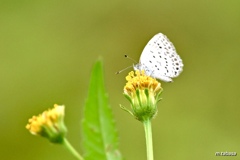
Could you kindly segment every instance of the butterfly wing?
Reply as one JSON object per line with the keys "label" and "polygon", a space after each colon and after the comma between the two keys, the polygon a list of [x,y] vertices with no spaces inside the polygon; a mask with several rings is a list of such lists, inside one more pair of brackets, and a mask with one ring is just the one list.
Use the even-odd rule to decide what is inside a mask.
{"label": "butterfly wing", "polygon": [[183,65],[182,60],[178,54],[177,55],[176,50],[174,46],[169,40],[166,36],[161,33],[158,33],[148,42],[143,51],[140,58],[140,66],[137,68],[145,70],[146,74],[158,79],[168,82],[172,81],[171,77],[172,78],[176,77],[181,73],[183,69]]}

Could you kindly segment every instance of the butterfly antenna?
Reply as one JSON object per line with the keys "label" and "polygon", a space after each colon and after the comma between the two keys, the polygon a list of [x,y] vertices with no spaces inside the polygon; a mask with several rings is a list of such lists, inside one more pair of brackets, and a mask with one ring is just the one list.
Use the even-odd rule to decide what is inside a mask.
{"label": "butterfly antenna", "polygon": [[121,70],[116,72],[115,74],[119,74],[124,71],[132,67],[133,66],[129,66]]}
{"label": "butterfly antenna", "polygon": [[[115,74],[119,74],[124,71],[134,66],[131,66],[133,65],[129,66],[121,70],[116,72]],[[124,57],[129,59],[135,63],[137,63],[134,59],[125,54]]]}
{"label": "butterfly antenna", "polygon": [[137,63],[137,61],[136,61],[132,58],[125,54],[125,56],[124,54],[125,58],[127,58],[131,60],[135,63]]}

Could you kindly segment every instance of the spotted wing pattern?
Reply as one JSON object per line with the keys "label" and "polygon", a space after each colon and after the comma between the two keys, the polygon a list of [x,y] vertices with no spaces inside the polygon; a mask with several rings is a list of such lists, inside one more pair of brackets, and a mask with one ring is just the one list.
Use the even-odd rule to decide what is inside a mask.
{"label": "spotted wing pattern", "polygon": [[164,34],[160,33],[158,33],[148,42],[143,51],[141,55],[139,64],[135,65],[134,68],[136,70],[145,70],[146,74],[153,77],[167,82],[171,82],[172,78],[176,77],[182,72],[183,68],[183,64],[182,60],[179,55],[178,55],[174,46],[170,41]]}

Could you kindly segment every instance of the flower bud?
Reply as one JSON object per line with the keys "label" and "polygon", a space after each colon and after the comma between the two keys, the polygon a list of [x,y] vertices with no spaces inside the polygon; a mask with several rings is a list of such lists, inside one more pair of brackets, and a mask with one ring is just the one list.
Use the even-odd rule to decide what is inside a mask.
{"label": "flower bud", "polygon": [[160,95],[163,89],[161,88],[161,84],[155,79],[149,76],[145,75],[144,71],[140,71],[136,70],[135,73],[131,71],[126,78],[127,82],[124,88],[124,96],[130,101],[131,105],[131,111],[126,108],[122,106],[120,107],[125,110],[134,116],[137,120],[142,121],[146,120],[147,119],[152,119],[157,113],[157,103],[161,100]]}
{"label": "flower bud", "polygon": [[33,116],[30,120],[29,118],[29,122],[26,126],[26,130],[27,128],[30,132],[31,133],[35,135],[39,135],[43,137],[46,137],[50,142],[55,143],[62,143],[67,131],[67,129],[64,123],[64,106],[55,104],[53,109],[48,109],[50,110],[45,111],[37,116]]}

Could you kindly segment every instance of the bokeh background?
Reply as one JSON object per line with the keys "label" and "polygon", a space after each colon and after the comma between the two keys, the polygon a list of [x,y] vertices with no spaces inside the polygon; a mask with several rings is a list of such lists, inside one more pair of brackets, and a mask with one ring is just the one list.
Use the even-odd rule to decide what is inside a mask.
{"label": "bokeh background", "polygon": [[55,103],[66,105],[66,123],[68,127],[68,138],[77,149],[81,151],[80,122],[82,118],[82,109],[86,99],[91,69],[94,62],[101,56],[104,62],[105,79],[106,89],[109,95],[109,102],[113,110],[120,138],[120,148],[123,155],[127,160],[146,160],[144,132],[142,124],[119,108],[119,104],[130,106],[122,94],[126,76],[129,70],[115,76],[115,72],[133,64],[123,56],[127,54],[138,61],[143,48],[152,36],[159,32],[165,33],[174,44],[184,63],[184,72],[171,83],[162,83],[164,90],[163,99],[159,104],[159,114],[153,121],[154,152],[156,160],[199,160],[240,159],[239,155],[235,157],[216,157],[214,152],[236,152],[240,154],[240,105],[239,83],[240,73],[239,69],[240,51],[240,0],[211,0],[193,1],[189,0],[133,1],[85,1],[77,0],[61,1],[37,0],[33,1],[23,0],[0,0],[0,131],[0,139],[1,143],[0,152],[1,159],[47,160],[58,159],[56,160],[75,159],[63,147],[51,144],[45,139],[31,135],[25,128],[27,121],[32,115],[36,115],[49,108]]}

